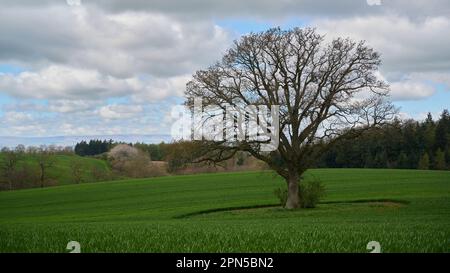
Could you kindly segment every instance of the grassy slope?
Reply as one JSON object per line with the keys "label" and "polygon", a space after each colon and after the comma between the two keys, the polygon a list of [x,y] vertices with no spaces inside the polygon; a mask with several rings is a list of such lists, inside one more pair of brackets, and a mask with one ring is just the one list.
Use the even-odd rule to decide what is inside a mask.
{"label": "grassy slope", "polygon": [[[82,157],[75,155],[53,155],[55,163],[49,170],[49,176],[52,180],[56,180],[58,185],[62,185],[74,183],[71,172],[71,161],[75,160],[79,160],[83,169],[82,177],[84,181],[88,181],[91,182],[95,180],[92,176],[92,171],[93,167],[96,167],[105,171],[105,172],[109,172],[109,168],[105,161],[97,159],[86,157]],[[37,168],[37,160],[35,156],[27,154],[20,161],[19,165],[25,163]],[[0,161],[3,161],[3,156],[0,152]]]}
{"label": "grassy slope", "polygon": [[390,199],[408,201],[407,205],[380,206],[375,203],[355,203],[321,204],[317,209],[288,211],[272,208],[219,212],[177,219],[178,216],[209,209],[270,204],[277,202],[272,192],[275,187],[282,185],[281,180],[268,173],[255,172],[165,177],[150,179],[77,185],[10,192],[0,192],[0,251],[26,251],[64,252],[68,240],[80,241],[83,252],[183,252],[225,251],[261,252],[268,251],[291,252],[335,251],[366,252],[367,241],[375,240],[380,242],[384,252],[408,251],[423,252],[429,251],[450,252],[450,172],[398,170],[338,169],[309,170],[307,177],[319,177],[327,187],[326,201],[349,201],[365,199]]}

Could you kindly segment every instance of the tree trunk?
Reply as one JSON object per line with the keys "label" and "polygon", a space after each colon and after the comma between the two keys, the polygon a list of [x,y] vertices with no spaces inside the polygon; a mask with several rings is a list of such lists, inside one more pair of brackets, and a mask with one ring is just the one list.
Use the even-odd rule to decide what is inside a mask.
{"label": "tree trunk", "polygon": [[288,188],[288,196],[286,204],[285,208],[289,209],[295,209],[299,207],[299,197],[298,193],[299,179],[299,175],[296,173],[291,173],[288,178],[287,180]]}
{"label": "tree trunk", "polygon": [[42,189],[43,188],[44,188],[45,175],[44,171],[44,167],[43,166],[39,167],[41,168],[40,183],[42,184],[40,185]]}

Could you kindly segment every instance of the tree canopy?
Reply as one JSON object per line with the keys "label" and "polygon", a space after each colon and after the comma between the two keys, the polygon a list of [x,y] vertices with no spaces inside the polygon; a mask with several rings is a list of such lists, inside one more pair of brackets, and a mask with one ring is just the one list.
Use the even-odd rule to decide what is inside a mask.
{"label": "tree canopy", "polygon": [[355,42],[349,39],[338,38],[326,43],[325,37],[312,28],[284,30],[274,28],[260,33],[252,33],[241,38],[226,52],[221,60],[204,70],[197,71],[187,85],[186,94],[188,107],[193,107],[196,98],[201,98],[206,105],[216,105],[226,112],[229,105],[239,110],[246,120],[253,115],[246,110],[249,105],[270,109],[277,105],[279,112],[279,118],[269,120],[269,124],[277,123],[278,146],[272,151],[264,151],[260,148],[268,139],[255,139],[248,135],[239,138],[241,128],[234,123],[224,126],[223,133],[235,130],[235,138],[231,143],[228,138],[221,141],[203,141],[197,151],[199,160],[218,162],[230,158],[238,151],[245,151],[266,163],[287,181],[289,194],[286,207],[295,208],[299,206],[298,193],[298,183],[302,173],[308,168],[337,140],[358,135],[361,131],[380,125],[394,117],[395,109],[387,99],[388,85],[378,77],[378,68],[381,62],[379,54],[363,42]]}

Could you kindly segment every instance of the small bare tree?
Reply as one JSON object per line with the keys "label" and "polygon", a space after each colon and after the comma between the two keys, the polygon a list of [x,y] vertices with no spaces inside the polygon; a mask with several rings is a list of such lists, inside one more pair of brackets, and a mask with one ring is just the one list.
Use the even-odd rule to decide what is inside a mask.
{"label": "small bare tree", "polygon": [[49,152],[45,151],[40,151],[37,155],[37,159],[38,165],[40,172],[39,183],[40,181],[40,187],[44,187],[45,186],[45,182],[47,178],[48,174],[48,170],[52,167],[53,167],[55,160],[53,156]]}
{"label": "small bare tree", "polygon": [[72,159],[70,163],[71,174],[72,176],[73,181],[77,184],[81,183],[83,180],[83,167],[82,162],[78,159]]}
{"label": "small bare tree", "polygon": [[17,167],[19,159],[19,153],[16,152],[8,149],[2,149],[3,160],[2,161],[0,165],[0,172],[1,176],[8,184],[9,191],[10,190],[12,190],[14,186],[14,177],[17,170]]}
{"label": "small bare tree", "polygon": [[[335,142],[343,138],[354,137],[364,130],[379,125],[392,118],[396,110],[386,99],[388,92],[388,85],[377,77],[378,68],[380,64],[380,55],[362,42],[339,38],[327,43],[324,38],[313,29],[304,29],[296,28],[286,31],[276,28],[260,33],[253,33],[243,37],[228,50],[220,61],[205,70],[197,71],[187,85],[186,94],[187,99],[186,104],[191,108],[194,104],[194,98],[201,97],[205,105],[218,105],[225,113],[227,104],[240,109],[250,105],[262,105],[269,109],[273,106],[279,106],[279,144],[275,151],[263,151],[260,146],[268,141],[247,138],[237,139],[231,143],[227,140],[217,141],[203,141],[196,151],[198,161],[207,161],[215,163],[231,158],[239,151],[245,151],[266,163],[287,181],[288,197],[285,207],[290,209],[299,207],[298,189],[300,177],[317,159],[326,150]],[[225,133],[229,128],[223,128]]]}

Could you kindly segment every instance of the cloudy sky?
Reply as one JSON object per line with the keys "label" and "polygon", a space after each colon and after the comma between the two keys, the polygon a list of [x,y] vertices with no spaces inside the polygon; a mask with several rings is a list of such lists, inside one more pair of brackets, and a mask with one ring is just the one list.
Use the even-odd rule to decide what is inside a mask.
{"label": "cloudy sky", "polygon": [[0,136],[42,136],[130,134],[162,134],[170,132],[170,108],[181,102],[185,84],[195,70],[207,67],[220,57],[233,40],[246,33],[264,30],[275,25],[284,28],[312,26],[329,37],[343,36],[365,41],[382,54],[383,64],[381,68],[382,76],[390,83],[392,100],[400,107],[402,116],[422,119],[428,111],[436,115],[450,106],[450,0],[344,0],[340,1],[294,0],[269,1],[265,0],[221,0],[217,1],[155,0],[0,0]]}

